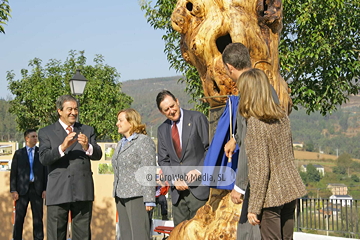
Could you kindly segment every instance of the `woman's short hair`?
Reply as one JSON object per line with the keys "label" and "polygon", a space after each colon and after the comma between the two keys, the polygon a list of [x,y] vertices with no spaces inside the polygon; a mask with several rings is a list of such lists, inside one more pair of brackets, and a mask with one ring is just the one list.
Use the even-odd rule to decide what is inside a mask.
{"label": "woman's short hair", "polygon": [[129,134],[131,135],[134,133],[140,133],[146,135],[147,135],[146,129],[146,125],[141,122],[141,115],[135,109],[129,108],[128,109],[124,109],[119,111],[117,115],[117,116],[124,111],[126,120],[130,123],[131,127]]}

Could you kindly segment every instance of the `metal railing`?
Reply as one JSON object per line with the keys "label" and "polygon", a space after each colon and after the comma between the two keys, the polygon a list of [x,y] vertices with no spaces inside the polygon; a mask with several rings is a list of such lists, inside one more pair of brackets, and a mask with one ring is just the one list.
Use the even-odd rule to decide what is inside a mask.
{"label": "metal railing", "polygon": [[[295,214],[295,231],[301,232],[306,232],[315,234],[351,238],[360,239],[360,201],[358,200],[320,199],[322,198],[302,198],[297,200],[297,206]],[[160,205],[154,208],[153,219],[161,219]],[[168,207],[168,218],[172,220],[172,206],[171,199],[167,197]]]}
{"label": "metal railing", "polygon": [[358,200],[336,199],[306,198],[298,199],[298,202],[295,215],[295,231],[306,231],[317,234],[346,237],[360,239],[360,208]]}

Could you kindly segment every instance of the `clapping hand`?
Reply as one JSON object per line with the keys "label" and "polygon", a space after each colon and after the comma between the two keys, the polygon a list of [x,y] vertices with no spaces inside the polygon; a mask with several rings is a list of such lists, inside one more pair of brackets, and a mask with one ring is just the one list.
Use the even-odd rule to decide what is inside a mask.
{"label": "clapping hand", "polygon": [[82,148],[86,151],[88,150],[89,146],[88,139],[86,135],[81,133],[81,131],[78,135],[77,139],[78,141],[82,146]]}
{"label": "clapping hand", "polygon": [[61,145],[61,149],[63,152],[74,143],[78,140],[75,138],[76,134],[76,132],[72,132],[68,134]]}

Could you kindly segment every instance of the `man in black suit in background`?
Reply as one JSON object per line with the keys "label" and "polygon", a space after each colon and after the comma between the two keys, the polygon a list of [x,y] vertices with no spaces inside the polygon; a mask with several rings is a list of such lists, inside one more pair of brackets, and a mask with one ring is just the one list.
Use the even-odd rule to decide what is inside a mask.
{"label": "man in black suit in background", "polygon": [[16,201],[16,205],[15,209],[16,211],[14,228],[13,233],[13,240],[22,240],[23,224],[29,202],[31,203],[31,206],[33,218],[33,234],[34,240],[40,240],[44,239],[43,222],[43,200],[46,194],[45,191],[46,190],[47,176],[46,168],[39,162],[39,148],[35,146],[38,140],[36,130],[32,129],[24,131],[24,137],[26,146],[16,151],[12,160],[10,176],[10,190],[13,200]]}
{"label": "man in black suit in background", "polygon": [[59,118],[55,123],[39,130],[40,152],[40,161],[43,165],[48,166],[49,175],[46,200],[47,210],[47,239],[52,240],[66,240],[66,235],[69,210],[71,211],[72,225],[72,240],[87,240],[91,239],[90,225],[92,216],[92,206],[94,199],[94,186],[90,160],[100,160],[102,156],[102,151],[96,140],[95,132],[93,127],[76,122],[78,111],[78,105],[76,99],[69,95],[59,96],[56,102],[56,106]]}

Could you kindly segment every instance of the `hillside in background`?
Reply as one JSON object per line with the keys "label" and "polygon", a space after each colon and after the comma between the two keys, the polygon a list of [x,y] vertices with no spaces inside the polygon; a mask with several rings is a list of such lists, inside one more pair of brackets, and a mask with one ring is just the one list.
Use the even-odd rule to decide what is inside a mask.
{"label": "hillside in background", "polygon": [[[302,143],[304,146],[303,150],[310,152],[315,152],[323,154],[340,155],[344,153],[348,153],[354,158],[360,159],[360,96],[349,96],[349,102],[338,107],[339,110],[330,115],[323,116],[317,112],[307,115],[305,109],[293,110],[290,116],[294,142]],[[122,91],[133,98],[132,107],[139,111],[143,118],[143,122],[147,124],[147,129],[150,136],[156,137],[158,126],[166,119],[156,107],[156,96],[160,90],[167,89],[174,93],[179,99],[181,106],[187,109],[193,109],[194,103],[188,103],[191,99],[189,95],[185,92],[186,84],[177,82],[181,76],[168,77],[154,78],[135,80],[130,80],[122,83]],[[0,99],[0,141],[23,141],[22,133],[18,133],[16,130],[15,116],[8,113],[9,104],[9,100]]]}
{"label": "hillside in background", "polygon": [[192,109],[195,105],[189,103],[190,97],[185,93],[186,83],[177,83],[181,76],[175,76],[173,77],[153,78],[137,80],[131,80],[122,82],[122,91],[133,98],[133,103],[132,101],[131,107],[139,111],[143,119],[143,122],[146,123],[147,127],[148,134],[156,138],[156,132],[158,127],[166,118],[159,111],[156,105],[156,97],[159,92],[164,89],[168,90],[174,94],[179,100],[181,107],[188,109]]}
{"label": "hillside in background", "polygon": [[[349,194],[356,199],[360,199],[360,156],[360,96],[350,96],[348,103],[338,107],[339,110],[331,115],[323,116],[318,113],[306,114],[305,109],[293,110],[290,116],[294,142],[302,143],[304,146],[301,151],[295,151],[295,163],[298,168],[302,165],[313,164],[323,166],[327,175],[317,182],[306,181],[307,188],[310,196],[315,197],[319,195],[324,198],[328,198],[331,194],[327,187],[327,183],[343,183],[347,185],[349,189]],[[131,106],[139,111],[148,127],[147,128],[149,135],[156,137],[157,133],[157,128],[166,118],[157,110],[155,98],[158,92],[164,89],[170,90],[178,98],[183,108],[192,109],[194,104],[189,104],[190,97],[185,92],[186,85],[178,82],[179,77],[167,77],[165,78],[157,78],[127,81],[122,83],[122,88],[123,92],[131,96],[134,100]],[[338,156],[345,153],[349,153],[353,159],[352,167],[344,169],[338,163]]]}
{"label": "hillside in background", "polygon": [[[350,154],[355,158],[360,159],[360,125],[360,96],[349,96],[349,102],[338,107],[338,110],[331,115],[323,116],[317,112],[307,115],[305,109],[293,110],[290,116],[293,134],[293,141],[303,143],[307,151],[316,152],[321,152],[324,154],[339,155],[346,152]],[[190,97],[185,92],[186,85],[183,83],[178,83],[178,79],[182,76],[155,78],[126,81],[122,83],[122,88],[123,92],[131,96],[134,100],[131,106],[140,112],[143,118],[143,121],[147,124],[149,135],[156,137],[157,128],[166,118],[157,110],[155,98],[158,92],[164,89],[170,90],[179,99],[181,106],[187,109],[192,109],[195,104],[189,104]]]}
{"label": "hillside in background", "polygon": [[[302,151],[295,151],[295,163],[297,167],[311,164],[321,165],[325,168],[326,175],[315,183],[308,179],[308,177],[303,178],[307,185],[309,196],[319,196],[326,198],[330,196],[327,187],[327,183],[343,183],[347,185],[349,189],[349,194],[356,199],[360,199],[360,100],[360,96],[349,96],[349,102],[338,107],[339,110],[330,115],[323,116],[317,112],[307,115],[305,109],[293,110],[290,116],[293,139],[299,145],[304,146],[294,149]],[[158,110],[156,104],[156,96],[161,90],[166,89],[172,92],[179,100],[182,107],[187,109],[191,109],[195,106],[189,102],[191,99],[185,91],[186,87],[185,83],[179,83],[180,76],[171,77],[153,78],[137,80],[130,80],[122,83],[122,91],[126,94],[132,97],[133,101],[131,107],[139,111],[143,118],[143,122],[147,124],[147,130],[149,135],[153,137],[157,137],[157,128],[166,118]],[[9,105],[9,100],[0,99],[0,141],[17,141],[21,143],[23,140],[22,133],[18,133],[16,130],[15,116],[8,113]],[[344,165],[343,161],[340,161],[341,157],[348,155],[351,161]]]}
{"label": "hillside in background", "polygon": [[338,110],[331,115],[323,116],[317,112],[307,115],[305,110],[301,109],[297,111],[293,111],[290,116],[293,139],[294,142],[303,143],[305,150],[309,151],[335,155],[340,155],[344,153],[349,153],[352,157],[360,159],[360,145],[358,144],[360,140],[360,109],[358,101],[350,101],[349,103],[338,107]]}

